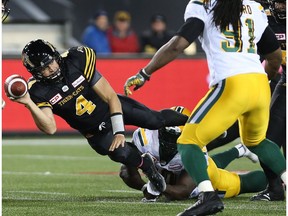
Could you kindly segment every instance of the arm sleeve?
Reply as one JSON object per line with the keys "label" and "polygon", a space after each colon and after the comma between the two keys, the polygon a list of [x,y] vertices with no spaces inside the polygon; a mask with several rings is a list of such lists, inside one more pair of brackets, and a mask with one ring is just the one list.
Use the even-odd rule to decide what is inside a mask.
{"label": "arm sleeve", "polygon": [[90,86],[94,86],[99,80],[102,76],[98,70],[95,70],[95,72],[90,82]]}
{"label": "arm sleeve", "polygon": [[279,43],[275,35],[275,34],[269,26],[267,26],[261,38],[257,44],[258,48],[258,51],[260,55],[265,55],[269,53],[271,53],[276,50],[280,47]]}
{"label": "arm sleeve", "polygon": [[204,22],[201,20],[197,18],[190,18],[186,20],[186,21],[180,28],[177,32],[176,35],[182,36],[183,37],[190,43],[191,43],[203,32],[204,28]]}

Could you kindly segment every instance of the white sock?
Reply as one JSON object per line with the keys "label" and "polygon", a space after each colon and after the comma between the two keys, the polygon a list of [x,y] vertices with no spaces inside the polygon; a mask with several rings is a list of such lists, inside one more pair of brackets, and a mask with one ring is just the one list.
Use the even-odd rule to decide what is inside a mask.
{"label": "white sock", "polygon": [[285,171],[281,174],[281,178],[285,185],[286,185],[286,171]]}
{"label": "white sock", "polygon": [[205,180],[201,182],[198,184],[199,191],[202,192],[210,191],[214,191],[213,186],[212,188],[212,184],[210,180]]}
{"label": "white sock", "polygon": [[240,143],[241,144],[239,144],[234,147],[238,150],[239,156],[237,157],[242,157],[245,153],[246,151],[244,146]]}

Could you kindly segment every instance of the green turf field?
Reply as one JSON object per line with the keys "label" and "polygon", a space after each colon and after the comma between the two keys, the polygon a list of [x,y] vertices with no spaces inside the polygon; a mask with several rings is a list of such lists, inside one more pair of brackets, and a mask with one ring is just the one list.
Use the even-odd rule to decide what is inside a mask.
{"label": "green turf field", "polygon": [[[49,139],[29,139],[25,138],[21,139],[11,139],[3,138],[2,155],[2,215],[5,216],[34,216],[51,215],[56,216],[60,215],[75,216],[88,216],[97,215],[101,216],[110,215],[124,216],[129,215],[141,216],[148,215],[161,215],[166,216],[175,215],[179,212],[188,207],[194,200],[174,202],[166,202],[164,198],[160,198],[159,203],[141,203],[142,193],[128,188],[118,176],[119,164],[111,161],[108,157],[100,156],[93,151],[84,139],[75,137],[72,139],[57,138]],[[253,194],[245,194],[235,198],[224,200],[225,205],[225,209],[223,213],[218,215],[233,216],[273,215],[278,216],[286,215],[286,202],[250,202],[249,197]],[[241,158],[233,162],[228,168],[230,170],[252,170],[259,169],[259,165],[252,164],[247,158]],[[221,151],[228,147],[222,147],[209,154]]]}

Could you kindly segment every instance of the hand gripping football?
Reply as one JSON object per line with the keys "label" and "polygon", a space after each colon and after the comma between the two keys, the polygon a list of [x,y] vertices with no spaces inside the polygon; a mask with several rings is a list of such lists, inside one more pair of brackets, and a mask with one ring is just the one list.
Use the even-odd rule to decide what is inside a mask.
{"label": "hand gripping football", "polygon": [[16,99],[19,98],[23,97],[27,92],[28,90],[28,86],[26,80],[21,76],[17,74],[16,74],[9,76],[5,81],[4,85],[4,89],[7,96],[7,97],[11,97]]}

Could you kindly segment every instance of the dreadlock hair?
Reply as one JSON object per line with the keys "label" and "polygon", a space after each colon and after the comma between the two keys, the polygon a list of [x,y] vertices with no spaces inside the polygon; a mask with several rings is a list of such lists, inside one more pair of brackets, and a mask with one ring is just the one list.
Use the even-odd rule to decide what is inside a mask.
{"label": "dreadlock hair", "polygon": [[[214,5],[212,9],[213,13],[213,21],[217,27],[218,26],[219,26],[221,31],[225,30],[227,26],[229,26],[230,23],[233,27],[234,32],[238,29],[239,23],[241,26],[241,22],[240,18],[242,14],[243,8],[243,4],[242,0],[216,0],[216,4]],[[211,0],[204,0],[204,6],[207,10],[209,4],[211,4]]]}

